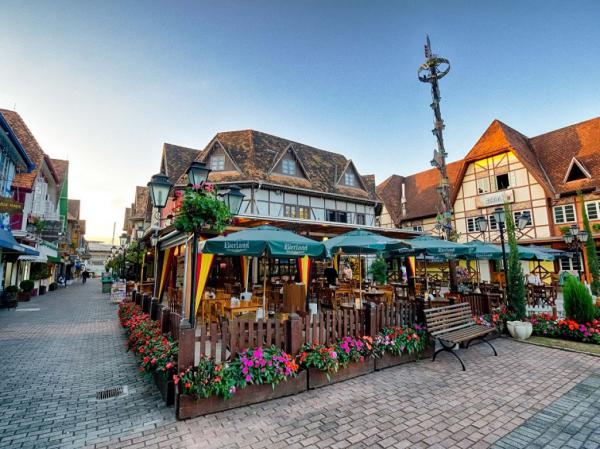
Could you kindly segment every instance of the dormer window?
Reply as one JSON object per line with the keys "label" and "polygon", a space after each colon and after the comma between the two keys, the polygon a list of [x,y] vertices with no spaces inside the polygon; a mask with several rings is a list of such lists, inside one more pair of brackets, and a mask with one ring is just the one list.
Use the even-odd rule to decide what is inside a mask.
{"label": "dormer window", "polygon": [[574,157],[571,161],[570,165],[567,171],[564,181],[566,183],[574,181],[587,179],[591,179],[591,175],[588,170],[584,167],[582,163]]}
{"label": "dormer window", "polygon": [[351,171],[348,170],[344,175],[344,184],[348,186],[352,186],[352,187],[356,186],[356,178],[355,174]]}
{"label": "dormer window", "polygon": [[219,155],[215,154],[211,156],[210,161],[210,167],[212,171],[224,171],[225,169],[225,155]]}
{"label": "dormer window", "polygon": [[282,160],[282,173],[285,175],[292,176],[296,176],[297,172],[296,165],[296,161],[291,157],[287,157],[283,159]]}

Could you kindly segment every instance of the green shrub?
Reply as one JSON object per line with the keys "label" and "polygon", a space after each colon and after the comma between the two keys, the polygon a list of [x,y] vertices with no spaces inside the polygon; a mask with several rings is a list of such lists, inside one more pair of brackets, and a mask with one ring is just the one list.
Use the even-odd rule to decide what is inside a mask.
{"label": "green shrub", "polygon": [[20,290],[19,289],[16,285],[10,285],[5,288],[4,291],[8,293],[16,293]]}
{"label": "green shrub", "polygon": [[387,264],[383,257],[377,257],[371,264],[370,268],[370,272],[372,275],[374,280],[379,284],[385,284],[387,280]]}
{"label": "green shrub", "polygon": [[31,292],[34,288],[34,282],[31,280],[23,280],[19,285],[21,291],[26,292]]}
{"label": "green shrub", "polygon": [[568,277],[565,281],[563,289],[564,303],[565,312],[568,318],[580,323],[584,323],[592,321],[594,318],[595,313],[594,306],[592,302],[592,297],[586,286],[574,277]]}

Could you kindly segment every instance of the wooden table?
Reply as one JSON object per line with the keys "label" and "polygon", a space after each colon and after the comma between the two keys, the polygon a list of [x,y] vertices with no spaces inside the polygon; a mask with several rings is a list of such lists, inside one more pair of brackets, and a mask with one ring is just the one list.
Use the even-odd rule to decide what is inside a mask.
{"label": "wooden table", "polygon": [[241,301],[239,304],[235,305],[228,304],[224,306],[224,311],[226,316],[232,321],[236,315],[247,313],[252,313],[252,312],[256,313],[258,309],[262,306],[262,304],[243,302]]}
{"label": "wooden table", "polygon": [[341,309],[352,310],[365,310],[365,308],[366,307],[362,306],[358,308],[355,308],[355,303],[351,302],[353,303],[340,303],[340,305],[339,305]]}

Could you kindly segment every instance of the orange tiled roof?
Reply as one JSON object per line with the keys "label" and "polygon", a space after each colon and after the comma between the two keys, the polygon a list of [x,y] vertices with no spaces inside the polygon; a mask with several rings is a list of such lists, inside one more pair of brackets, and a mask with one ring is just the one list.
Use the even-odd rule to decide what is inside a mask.
{"label": "orange tiled roof", "polygon": [[58,185],[62,187],[63,181],[64,183],[65,178],[68,174],[69,161],[57,159],[52,159],[51,157],[51,161],[58,179]]}

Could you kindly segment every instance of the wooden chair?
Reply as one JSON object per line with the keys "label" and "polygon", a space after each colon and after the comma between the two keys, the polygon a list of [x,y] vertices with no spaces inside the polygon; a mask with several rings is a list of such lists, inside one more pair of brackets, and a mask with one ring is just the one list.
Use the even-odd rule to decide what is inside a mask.
{"label": "wooden chair", "polygon": [[434,352],[432,359],[434,362],[438,353],[445,351],[451,353],[458,359],[461,364],[463,371],[467,370],[461,358],[453,349],[457,344],[465,343],[467,349],[472,341],[477,340],[481,340],[491,347],[496,357],[497,355],[496,349],[484,338],[487,335],[494,332],[494,328],[475,324],[472,314],[471,308],[468,303],[461,303],[453,305],[429,309],[424,311],[425,315],[426,325],[430,335],[440,343],[442,347]]}

